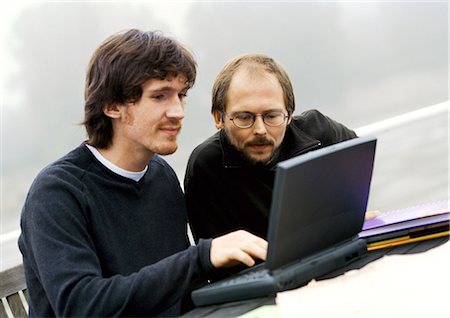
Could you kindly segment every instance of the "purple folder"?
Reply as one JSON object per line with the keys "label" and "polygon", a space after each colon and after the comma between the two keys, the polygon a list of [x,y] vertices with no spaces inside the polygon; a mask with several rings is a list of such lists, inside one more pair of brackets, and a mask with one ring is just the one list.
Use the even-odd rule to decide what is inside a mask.
{"label": "purple folder", "polygon": [[359,237],[369,237],[386,233],[395,232],[408,229],[431,225],[437,223],[448,222],[450,218],[450,199],[449,199],[439,201],[403,209],[395,210],[389,212],[383,213],[375,218],[364,222],[362,230],[359,234]]}

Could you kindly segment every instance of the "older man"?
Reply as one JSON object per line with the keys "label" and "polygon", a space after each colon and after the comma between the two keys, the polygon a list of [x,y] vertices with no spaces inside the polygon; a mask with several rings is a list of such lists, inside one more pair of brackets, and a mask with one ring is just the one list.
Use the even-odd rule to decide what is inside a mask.
{"label": "older man", "polygon": [[276,164],[281,161],[332,144],[356,137],[354,132],[316,110],[307,111],[298,116],[293,116],[295,101],[291,81],[282,66],[269,56],[258,54],[249,54],[234,58],[223,67],[216,78],[212,92],[212,113],[218,132],[198,146],[191,154],[186,171],[184,182],[189,221],[196,242],[205,237],[216,237],[237,229],[244,229],[266,238]]}

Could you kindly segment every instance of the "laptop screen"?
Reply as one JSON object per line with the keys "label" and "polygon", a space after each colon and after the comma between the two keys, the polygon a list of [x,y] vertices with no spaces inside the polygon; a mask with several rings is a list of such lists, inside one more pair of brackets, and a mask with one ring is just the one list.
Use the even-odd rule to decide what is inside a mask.
{"label": "laptop screen", "polygon": [[269,245],[266,263],[266,268],[272,270],[304,258],[322,250],[354,237],[361,231],[367,206],[374,162],[376,143],[376,137],[359,137],[298,156],[279,163],[277,167],[272,198],[268,236]]}

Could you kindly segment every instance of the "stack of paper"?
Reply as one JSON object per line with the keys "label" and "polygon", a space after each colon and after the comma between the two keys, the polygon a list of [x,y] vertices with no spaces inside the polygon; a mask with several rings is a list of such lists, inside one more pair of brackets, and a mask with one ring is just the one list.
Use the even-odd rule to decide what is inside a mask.
{"label": "stack of paper", "polygon": [[368,251],[405,244],[449,235],[450,205],[450,199],[444,200],[404,209],[387,212],[365,222],[362,230],[358,237],[365,238],[368,244]]}
{"label": "stack of paper", "polygon": [[426,252],[406,255],[400,255],[386,256],[367,265],[357,270],[353,270],[334,278],[311,282],[306,286],[294,290],[277,293],[276,300],[281,318],[300,317],[341,317],[350,318],[371,317],[375,318],[388,317],[448,317],[449,312],[450,260],[450,241]]}

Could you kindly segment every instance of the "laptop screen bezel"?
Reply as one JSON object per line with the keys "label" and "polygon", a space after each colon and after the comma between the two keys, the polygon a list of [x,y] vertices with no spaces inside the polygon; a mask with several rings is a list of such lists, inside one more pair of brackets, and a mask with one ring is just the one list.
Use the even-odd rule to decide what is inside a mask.
{"label": "laptop screen bezel", "polygon": [[[266,263],[266,269],[273,270],[309,256],[323,249],[339,243],[356,235],[361,231],[367,206],[374,164],[377,138],[373,136],[355,138],[300,155],[277,164],[269,221],[268,236],[269,247]],[[331,208],[337,204],[342,206],[345,211]]]}

